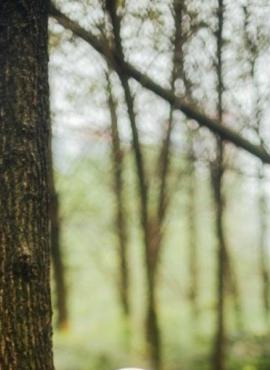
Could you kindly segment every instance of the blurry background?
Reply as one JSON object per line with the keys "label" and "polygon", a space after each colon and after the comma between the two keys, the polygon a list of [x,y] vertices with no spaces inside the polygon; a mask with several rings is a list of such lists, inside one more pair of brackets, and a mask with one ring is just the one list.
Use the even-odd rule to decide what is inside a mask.
{"label": "blurry background", "polygon": [[[50,23],[50,73],[54,174],[52,218],[52,243],[54,310],[55,329],[54,334],[56,370],[105,370],[128,366],[140,366],[158,370],[213,369],[270,370],[269,193],[269,169],[254,157],[228,143],[222,142],[206,129],[202,128],[138,83],[128,79],[123,70],[117,74],[90,45],[51,18]],[[246,138],[267,149],[270,143],[269,117],[270,69],[270,6],[267,0],[207,0],[157,0],[117,1],[116,8],[97,0],[59,1],[54,4],[65,14],[104,43],[114,44],[131,64],[162,86]]]}

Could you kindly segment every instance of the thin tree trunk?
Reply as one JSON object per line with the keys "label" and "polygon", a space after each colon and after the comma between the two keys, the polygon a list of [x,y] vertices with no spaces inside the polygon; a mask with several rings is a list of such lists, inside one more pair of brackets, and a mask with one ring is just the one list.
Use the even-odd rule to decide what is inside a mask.
{"label": "thin tree trunk", "polygon": [[153,369],[158,369],[158,370],[162,368],[162,356],[161,339],[161,335],[159,327],[157,307],[156,296],[156,278],[154,270],[154,267],[148,267],[147,270],[148,279],[147,280],[147,296],[146,319],[146,337],[148,345],[148,350],[150,354],[151,362]]}
{"label": "thin tree trunk", "polygon": [[[165,132],[164,138],[158,158],[158,173],[160,181],[159,193],[156,214],[149,216],[148,221],[147,229],[145,233],[147,260],[146,258],[148,287],[147,294],[147,309],[146,330],[152,361],[155,369],[162,369],[162,354],[161,333],[159,327],[156,291],[157,287],[158,265],[163,243],[164,232],[163,227],[169,204],[168,193],[168,177],[171,162],[170,160],[171,138],[173,130],[173,120],[174,104],[170,106],[168,125]],[[182,28],[182,14],[184,1],[174,1],[174,11],[175,33],[173,43],[173,67],[171,79],[171,88],[173,95],[175,91],[175,83],[176,79],[182,76],[183,61],[182,50],[183,41]]]}
{"label": "thin tree trunk", "polygon": [[56,324],[58,329],[63,330],[68,329],[68,319],[67,296],[67,291],[65,277],[65,270],[61,246],[60,230],[59,205],[59,200],[58,195],[55,188],[55,184],[53,164],[52,142],[52,138],[50,138],[49,147],[49,161],[48,165],[49,169],[49,181],[50,203],[49,215],[50,217],[50,246],[51,256],[55,286],[56,299],[57,317]]}
{"label": "thin tree trunk", "polygon": [[189,296],[191,305],[192,317],[195,322],[197,321],[199,312],[198,305],[198,249],[197,251],[198,243],[197,233],[196,210],[196,175],[194,161],[194,155],[192,145],[192,138],[190,138],[190,146],[189,155],[191,159],[189,159],[190,163],[189,164],[188,203],[187,213],[188,231],[188,244],[189,258],[188,260],[190,281],[189,286]]}
{"label": "thin tree trunk", "polygon": [[[153,253],[150,231],[150,226],[148,208],[148,187],[144,165],[144,160],[137,128],[135,115],[133,98],[129,87],[128,78],[122,70],[118,70],[117,72],[123,88],[127,107],[128,114],[130,121],[133,141],[133,145],[138,185],[138,190],[140,202],[140,221],[143,232],[145,259],[146,267],[147,303],[146,324],[145,324],[147,348],[152,366],[157,370],[161,369],[161,356],[160,333],[157,316],[155,286],[155,274],[153,270],[153,260],[155,252]],[[107,0],[106,3],[106,7],[111,19],[113,27],[115,43],[117,49],[123,60],[124,58],[120,35],[120,20],[117,15],[116,2]]]}
{"label": "thin tree trunk", "polygon": [[54,277],[56,296],[57,320],[57,329],[64,330],[68,328],[68,319],[67,296],[67,291],[65,277],[65,269],[63,261],[63,257],[62,253],[60,235],[59,205],[58,195],[55,191],[51,191],[50,217],[51,225],[50,229],[51,235],[51,252],[52,262]]}
{"label": "thin tree trunk", "polygon": [[153,368],[158,370],[162,368],[162,339],[159,324],[157,301],[157,281],[159,261],[160,254],[162,243],[162,236],[159,221],[156,221],[154,215],[149,219],[145,233],[146,272],[146,325],[145,323],[147,345],[149,354],[150,354],[151,364]]}
{"label": "thin tree trunk", "polygon": [[111,122],[112,146],[112,157],[114,181],[114,190],[116,201],[116,228],[118,239],[120,282],[120,300],[123,313],[126,319],[129,319],[130,314],[129,293],[129,281],[128,258],[128,241],[127,230],[126,213],[124,204],[123,179],[123,151],[121,147],[116,110],[116,104],[112,95],[110,76],[107,76],[108,92],[108,103],[110,112]]}
{"label": "thin tree trunk", "polygon": [[[214,339],[214,347],[213,370],[224,370],[225,368],[226,341],[225,328],[225,270],[226,246],[223,223],[224,205],[224,201],[222,193],[222,181],[224,173],[223,162],[223,158],[224,150],[222,141],[217,138],[217,151],[215,163],[213,164],[212,171],[212,182],[215,206],[215,226],[218,246],[217,247],[217,312],[216,333]],[[218,104],[217,102],[218,118],[219,122],[222,122],[223,114],[223,80],[222,55],[223,33],[223,25],[224,7],[223,0],[218,0],[218,4],[217,15],[218,19],[217,42],[217,84]]]}
{"label": "thin tree trunk", "polygon": [[[270,282],[269,261],[267,250],[268,249],[267,242],[267,197],[264,188],[264,166],[260,163],[257,170],[258,184],[258,196],[257,203],[258,201],[259,239],[259,268],[261,276],[262,288],[262,299],[265,321],[268,327],[269,325],[270,303]],[[245,18],[244,29],[246,40],[246,46],[250,53],[250,72],[254,87],[254,106],[255,118],[254,116],[255,125],[254,129],[260,141],[261,146],[265,146],[264,139],[264,135],[262,131],[263,109],[261,103],[262,103],[260,94],[259,83],[256,71],[257,71],[257,63],[260,56],[260,50],[257,43],[249,33],[248,28],[250,20],[250,15],[249,3],[245,10]]]}
{"label": "thin tree trunk", "polygon": [[253,144],[251,141],[247,140],[233,130],[220,124],[218,121],[209,117],[198,109],[196,109],[196,103],[188,104],[178,97],[171,93],[171,89],[165,89],[155,82],[145,74],[141,72],[130,64],[126,62],[114,48],[110,48],[107,43],[101,41],[89,31],[81,27],[77,22],[73,21],[52,5],[51,4],[50,12],[51,16],[57,20],[63,27],[70,30],[77,36],[93,47],[96,51],[100,53],[117,73],[120,73],[120,69],[126,75],[128,79],[132,78],[139,82],[144,87],[175,107],[175,109],[184,113],[188,119],[196,120],[201,127],[206,127],[221,138],[229,142],[233,143],[236,147],[241,148],[259,159],[264,163],[270,163],[270,154],[261,146]]}
{"label": "thin tree trunk", "polygon": [[[158,317],[156,285],[158,266],[163,236],[163,224],[167,208],[167,176],[169,169],[170,142],[173,123],[173,104],[170,110],[169,123],[165,138],[160,155],[160,188],[157,211],[154,215],[149,215],[149,199],[148,194],[149,190],[144,165],[144,159],[140,143],[138,130],[137,130],[133,99],[128,82],[128,77],[120,66],[116,69],[123,88],[131,125],[137,175],[139,197],[140,199],[140,219],[143,232],[145,256],[147,293],[146,296],[146,325],[145,323],[147,345],[152,365],[155,370],[162,368],[161,337],[161,333],[159,328]],[[116,6],[116,1],[112,1],[106,0],[106,7],[112,22],[114,34],[115,47],[123,62],[124,58],[120,35],[120,20],[117,15]],[[176,16],[176,29],[174,57],[174,63],[172,77],[172,88],[174,92],[174,84],[179,68],[175,68],[180,55],[181,62],[182,60],[182,46],[181,21]],[[175,1],[175,8],[178,14],[183,8]]]}
{"label": "thin tree trunk", "polygon": [[0,346],[0,370],[53,370],[50,285],[49,280],[50,276],[49,227],[48,147],[49,137],[49,105],[47,35],[48,11],[48,2],[39,0],[18,1],[12,0],[2,0],[0,4],[0,147],[1,154],[0,167],[0,253],[1,257],[0,270],[0,325],[1,329]]}
{"label": "thin tree trunk", "polygon": [[225,267],[226,249],[224,233],[223,226],[223,201],[221,191],[221,185],[222,173],[220,168],[216,168],[214,181],[213,179],[215,206],[216,217],[215,221],[216,233],[218,243],[217,262],[217,313],[216,332],[214,340],[214,353],[213,370],[225,370],[225,317],[225,305],[224,301],[225,295]]}
{"label": "thin tree trunk", "polygon": [[233,305],[235,318],[235,326],[240,333],[243,329],[243,320],[241,298],[240,291],[238,283],[236,271],[233,262],[232,258],[230,257],[228,249],[226,249],[225,252],[225,270],[227,289],[231,296],[233,301]]}

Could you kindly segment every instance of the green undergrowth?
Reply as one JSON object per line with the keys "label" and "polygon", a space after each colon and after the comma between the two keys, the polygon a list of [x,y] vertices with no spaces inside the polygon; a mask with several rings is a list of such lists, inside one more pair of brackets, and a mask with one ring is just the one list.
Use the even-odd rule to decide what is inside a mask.
{"label": "green undergrowth", "polygon": [[[108,156],[104,154],[95,156],[86,156],[70,163],[56,172],[57,188],[60,196],[61,224],[61,243],[64,255],[68,293],[69,321],[69,330],[63,333],[55,332],[54,341],[56,370],[112,370],[126,366],[141,366],[149,369],[144,343],[145,285],[144,255],[139,228],[138,206],[132,158],[127,158],[125,174],[125,194],[129,235],[129,259],[131,315],[132,319],[129,330],[123,325],[118,293],[118,266],[116,240],[113,217],[115,209],[115,203],[112,191],[112,174]],[[215,283],[216,267],[216,244],[213,235],[213,214],[207,169],[198,169],[197,210],[198,236],[199,316],[192,318],[188,289],[189,283],[186,211],[187,201],[187,183],[183,176],[176,191],[167,221],[167,231],[162,253],[158,285],[158,303],[163,343],[164,370],[210,370],[212,342],[216,315]],[[239,329],[232,299],[229,295],[226,300],[226,325],[229,339],[227,370],[270,370],[270,340],[267,336],[261,301],[261,285],[258,269],[258,253],[256,219],[255,202],[254,184],[228,176],[225,186],[228,196],[226,212],[226,225],[230,253],[236,271],[240,291],[242,328]]]}

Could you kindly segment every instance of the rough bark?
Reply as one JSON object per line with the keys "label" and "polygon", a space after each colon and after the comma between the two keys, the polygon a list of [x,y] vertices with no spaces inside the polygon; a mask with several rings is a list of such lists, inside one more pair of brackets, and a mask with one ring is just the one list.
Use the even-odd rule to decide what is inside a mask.
{"label": "rough bark", "polygon": [[0,166],[0,252],[1,256],[0,271],[0,369],[5,370],[53,370],[52,350],[51,307],[49,279],[49,267],[50,263],[48,218],[49,212],[48,167],[49,115],[48,66],[47,41],[48,1],[34,0],[21,1],[3,0],[0,4],[0,149],[1,153]]}

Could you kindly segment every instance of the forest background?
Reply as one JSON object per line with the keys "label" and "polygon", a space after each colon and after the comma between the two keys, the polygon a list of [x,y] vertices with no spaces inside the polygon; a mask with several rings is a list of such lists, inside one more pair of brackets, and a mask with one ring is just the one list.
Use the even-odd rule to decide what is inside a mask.
{"label": "forest background", "polygon": [[[269,170],[259,160],[227,143],[221,141],[208,131],[133,80],[129,80],[124,67],[118,68],[100,56],[67,18],[53,8],[50,23],[50,74],[55,191],[60,209],[54,215],[55,226],[52,240],[54,265],[55,351],[56,369],[63,370],[111,369],[130,365],[169,369],[237,369],[250,370],[270,368],[269,338],[269,188]],[[109,2],[86,1],[57,1],[57,8],[102,42],[114,45],[120,56],[163,87],[229,128],[267,149],[269,145],[269,131],[268,127],[270,82],[269,67],[269,23],[270,7],[267,1],[135,1],[118,2],[116,8]]]}

